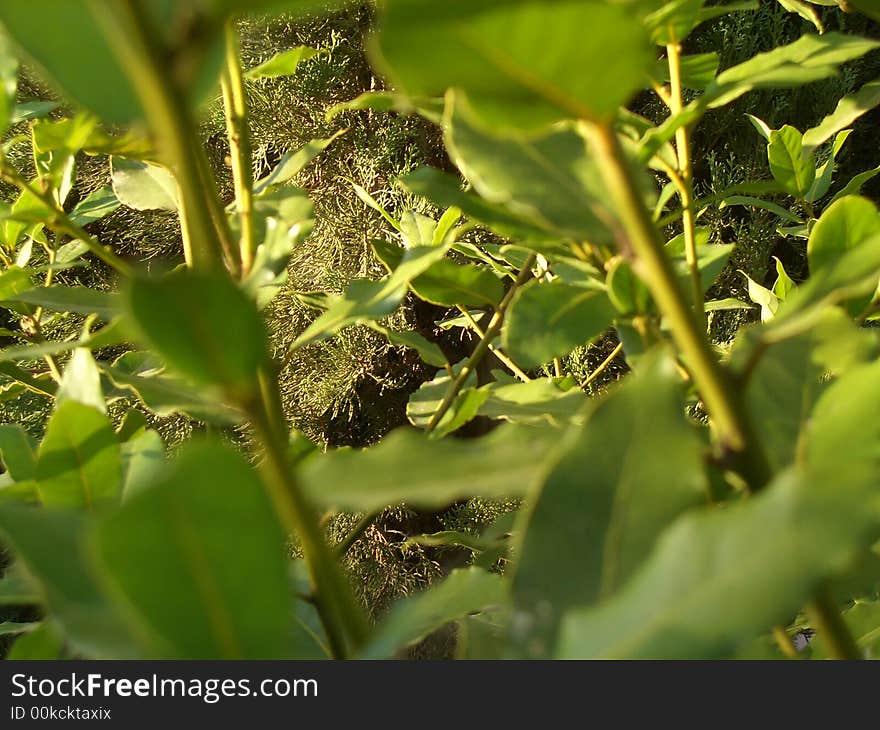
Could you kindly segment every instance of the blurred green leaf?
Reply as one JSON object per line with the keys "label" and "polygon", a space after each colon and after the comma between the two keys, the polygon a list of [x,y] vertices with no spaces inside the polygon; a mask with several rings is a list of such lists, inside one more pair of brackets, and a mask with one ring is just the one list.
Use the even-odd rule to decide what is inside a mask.
{"label": "blurred green leaf", "polygon": [[[476,4],[468,0],[450,0],[440,5],[429,0],[394,0],[388,3],[380,22],[378,61],[388,69],[396,87],[413,96],[441,95],[452,86],[466,92],[482,118],[501,129],[533,129],[566,118],[609,118],[640,86],[652,60],[647,36],[632,10],[623,4],[553,0],[549,3],[530,0]],[[602,73],[571,73],[573,69],[602,68]],[[554,53],[546,53],[547,38],[553,38]]]}
{"label": "blurred green leaf", "polygon": [[18,59],[6,34],[0,32],[0,136],[4,135],[12,119],[16,96],[19,66]]}
{"label": "blurred green leaf", "polygon": [[656,358],[594,406],[585,426],[567,437],[565,454],[551,472],[543,488],[530,498],[531,504],[514,576],[514,594],[519,618],[513,637],[533,659],[552,655],[559,620],[569,608],[604,602],[619,592],[651,552],[660,534],[683,512],[706,501],[707,488],[701,440],[685,418],[680,379],[670,358]]}
{"label": "blurred green leaf", "polygon": [[137,493],[99,524],[91,540],[103,582],[124,609],[124,615],[145,639],[147,653],[158,658],[191,659],[199,658],[254,659],[282,658],[288,654],[285,640],[291,621],[283,534],[257,476],[243,457],[217,442],[190,443],[175,462],[172,471],[155,484]]}
{"label": "blurred green leaf", "polygon": [[457,619],[505,604],[508,599],[508,590],[505,582],[500,575],[489,573],[478,568],[472,567],[454,571],[440,583],[420,593],[405,598],[396,603],[379,625],[366,647],[361,651],[360,659],[390,659],[399,650],[415,644],[433,631]]}
{"label": "blurred green leaf", "polygon": [[56,395],[56,404],[60,404],[66,401],[74,401],[93,408],[106,415],[107,410],[101,386],[100,371],[90,351],[84,348],[77,348],[73,352],[65,367],[60,385]]}
{"label": "blurred green leaf", "polygon": [[25,481],[34,478],[36,465],[36,442],[20,424],[4,423],[0,425],[0,456],[6,472],[16,481]]}
{"label": "blurred green leaf", "polygon": [[19,560],[23,563],[31,580],[36,583],[41,599],[48,607],[52,623],[60,628],[72,651],[91,658],[132,659],[139,655],[131,636],[114,608],[98,588],[91,572],[82,541],[88,524],[85,514],[28,507],[0,506],[0,530],[7,538]]}
{"label": "blurred green leaf", "polygon": [[223,387],[231,397],[247,399],[257,392],[257,373],[269,362],[264,325],[257,309],[244,292],[225,276],[186,271],[175,273],[159,279],[135,278],[130,284],[126,299],[127,309],[148,343],[172,366],[198,383]]}
{"label": "blurred green leaf", "polygon": [[[543,474],[548,460],[553,458],[552,446],[559,436],[555,430],[549,433],[536,429],[504,426],[479,439],[463,440],[450,439],[430,440],[412,429],[400,429],[389,434],[377,445],[365,450],[338,449],[308,460],[299,468],[303,485],[313,502],[320,508],[354,512],[368,512],[403,503],[414,509],[438,509],[464,497],[477,496],[487,498],[524,496]],[[388,474],[407,474],[406,480],[388,480]]]}

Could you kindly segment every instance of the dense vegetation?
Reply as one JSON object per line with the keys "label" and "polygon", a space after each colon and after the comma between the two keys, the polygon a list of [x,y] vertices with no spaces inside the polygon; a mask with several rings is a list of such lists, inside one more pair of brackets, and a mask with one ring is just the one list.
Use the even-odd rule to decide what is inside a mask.
{"label": "dense vegetation", "polygon": [[11,657],[309,658],[322,657],[876,657],[880,643],[880,428],[877,423],[880,214],[872,201],[880,166],[875,133],[880,91],[878,8],[869,0],[841,8],[796,1],[707,5],[699,0],[446,0],[387,0],[378,4],[216,0],[58,0],[37,11],[21,0],[8,0],[0,14],[0,262],[0,410],[0,534],[9,552],[0,558],[0,629]]}

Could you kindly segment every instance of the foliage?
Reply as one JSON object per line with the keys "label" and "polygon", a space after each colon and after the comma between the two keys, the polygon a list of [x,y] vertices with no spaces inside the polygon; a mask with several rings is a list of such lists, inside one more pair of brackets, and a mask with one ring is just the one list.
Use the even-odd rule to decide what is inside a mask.
{"label": "foliage", "polygon": [[[875,322],[880,314],[880,211],[860,193],[875,168],[840,177],[838,162],[856,123],[880,102],[876,80],[849,91],[824,118],[804,129],[751,113],[737,133],[759,135],[764,174],[704,192],[696,185],[694,143],[704,121],[762,90],[798,88],[825,80],[880,46],[868,36],[827,28],[829,11],[788,1],[782,6],[817,29],[722,65],[719,46],[690,53],[691,33],[705,23],[752,11],[751,5],[705,6],[702,2],[497,0],[489,3],[388,0],[381,6],[370,55],[391,86],[330,109],[323,129],[261,170],[253,105],[260,90],[328,55],[299,42],[271,57],[244,61],[236,14],[254,10],[251,3],[84,2],[68,0],[40,21],[18,0],[5,9],[0,61],[0,177],[14,194],[0,206],[0,296],[11,344],[0,352],[4,399],[41,398],[51,414],[40,440],[16,423],[0,426],[0,529],[15,558],[0,581],[3,603],[38,610],[2,631],[17,635],[14,657],[289,658],[391,657],[453,621],[460,627],[454,654],[463,657],[728,658],[772,634],[780,657],[797,655],[790,638],[802,608],[818,634],[816,656],[855,658],[876,652],[879,431],[871,410],[880,389]],[[362,236],[363,266],[320,290],[289,287],[289,267],[322,229],[322,205],[299,185],[309,165],[346,137],[345,116],[391,113],[436,126],[447,155],[434,167],[398,166],[402,205],[393,206],[366,180],[345,176],[346,189],[379,224]],[[317,351],[338,353],[353,330],[420,360],[404,427],[368,448],[317,448],[287,423],[283,371]],[[436,548],[438,584],[398,602],[377,622],[345,571],[363,535],[391,508],[427,517],[422,534],[408,533],[400,551]],[[723,245],[709,224],[737,208],[760,210],[778,236],[802,253],[809,275],[792,275],[777,258],[770,283],[739,272],[750,301],[723,285],[749,240]],[[101,235],[100,221],[123,207],[174,216],[180,225],[180,266],[162,273],[138,250],[115,250]],[[216,174],[198,135],[198,108],[219,84],[231,179]],[[36,62],[72,105],[58,114],[17,98],[19,52]],[[169,449],[141,413],[185,415],[208,432]],[[109,156],[109,185],[71,198],[86,157]],[[495,506],[484,530],[429,518],[457,514],[476,496]],[[271,323],[289,295],[310,313],[308,324],[280,339]],[[727,312],[754,314],[724,349],[713,346],[713,318]],[[119,280],[106,290],[69,276],[98,262]],[[593,342],[618,344],[581,377],[572,366]],[[623,382],[589,398],[595,384],[618,357],[626,361]],[[431,328],[398,331],[405,311],[430,313]],[[436,332],[467,333],[471,348],[451,348]],[[199,26],[198,42],[178,35],[181,13]],[[320,22],[315,2],[290,5]],[[68,62],[82,43],[82,63]]]}

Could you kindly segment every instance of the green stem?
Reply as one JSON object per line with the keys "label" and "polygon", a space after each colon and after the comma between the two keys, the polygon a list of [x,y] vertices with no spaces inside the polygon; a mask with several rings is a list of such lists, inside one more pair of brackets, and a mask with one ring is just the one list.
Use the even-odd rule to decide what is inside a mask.
{"label": "green stem", "polygon": [[348,534],[335,546],[334,551],[338,559],[344,557],[353,546],[383,512],[381,510],[367,513],[359,520]]}
{"label": "green stem", "polygon": [[269,405],[273,399],[265,395],[247,406],[247,410],[256,435],[264,448],[264,458],[260,466],[265,486],[285,529],[298,537],[313,588],[314,598],[335,658],[349,658],[363,643],[367,634],[367,622],[357,604],[345,577],[336,564],[333,554],[325,543],[317,513],[296,480],[286,452],[287,440],[287,428],[273,413],[276,409]]}
{"label": "green stem", "polygon": [[239,41],[234,20],[230,19],[227,23],[225,31],[226,49],[226,66],[221,81],[237,211],[240,223],[240,255],[242,276],[246,276],[252,267],[256,246],[253,221],[253,178],[251,141],[248,123],[248,109],[241,64]]}
{"label": "green stem", "polygon": [[[529,382],[531,379],[522,369],[517,366],[515,362],[506,355],[502,350],[490,343],[489,350],[519,379],[523,382]],[[464,317],[473,331],[482,339],[486,335],[479,324],[471,315],[467,308],[461,306],[457,307]]]}
{"label": "green stem", "polygon": [[[696,247],[693,183],[688,129],[686,125],[676,130],[676,148],[680,177],[677,185],[682,203],[682,217],[686,259],[690,274],[694,310],[699,321],[705,329],[704,299]],[[676,43],[667,44],[667,57],[670,75],[670,110],[673,115],[680,113],[683,106],[681,75],[680,46]]]}
{"label": "green stem", "polygon": [[181,223],[186,229],[185,237],[191,246],[192,265],[201,268],[220,268],[224,262],[229,270],[237,274],[239,266],[237,253],[231,243],[231,237],[203,149],[199,143],[195,125],[183,91],[176,82],[168,63],[169,55],[154,30],[151,20],[136,0],[116,0],[112,3],[91,0],[93,17],[104,28],[104,34],[136,92],[152,129],[158,137],[162,149],[176,176],[183,201]]}
{"label": "green stem", "polygon": [[536,260],[536,254],[531,254],[520,271],[516,280],[497,307],[482,337],[473,352],[447,390],[439,406],[432,416],[426,428],[427,433],[433,432],[453,403],[469,377],[474,371],[489,349],[490,344],[499,334],[504,321],[504,317],[517,290],[533,276],[532,269]]}
{"label": "green stem", "polygon": [[[721,442],[734,458],[737,469],[752,492],[760,490],[770,480],[772,473],[763,446],[752,426],[738,390],[731,381],[728,371],[718,362],[705,335],[678,284],[677,278],[646,208],[643,204],[636,184],[614,130],[609,125],[593,125],[593,142],[602,175],[626,231],[636,259],[634,265],[648,286],[666,320],[706,405]],[[854,642],[836,607],[826,594],[820,592],[806,607],[838,658],[860,658]]]}
{"label": "green stem", "polygon": [[46,206],[50,213],[49,217],[45,222],[46,227],[58,234],[81,240],[91,252],[124,276],[131,276],[133,272],[131,268],[124,260],[117,256],[109,249],[96,240],[81,227],[75,224],[63,210],[58,205],[51,193],[40,190],[27,181],[19,172],[7,164],[5,159],[0,155],[0,179],[35,197]]}
{"label": "green stem", "polygon": [[607,125],[592,125],[592,141],[603,179],[615,205],[635,256],[633,266],[648,286],[664,317],[700,392],[724,450],[734,458],[737,469],[753,490],[761,489],[770,480],[771,472],[763,447],[754,430],[731,377],[718,361],[696,315],[679,286],[678,279],[644,203],[614,129]]}
{"label": "green stem", "polygon": [[583,390],[584,389],[601,375],[610,365],[614,360],[623,350],[623,344],[619,343],[605,359],[588,377],[580,386]]}

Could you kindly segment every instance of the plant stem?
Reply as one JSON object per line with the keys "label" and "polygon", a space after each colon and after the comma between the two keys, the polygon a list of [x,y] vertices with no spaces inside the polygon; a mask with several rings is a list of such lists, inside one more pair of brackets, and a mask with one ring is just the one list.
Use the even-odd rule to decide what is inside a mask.
{"label": "plant stem", "polygon": [[[348,658],[363,642],[367,633],[366,621],[343,574],[335,563],[333,555],[325,543],[316,512],[295,478],[286,453],[287,441],[287,427],[272,414],[276,409],[268,405],[274,399],[265,393],[262,398],[248,404],[247,410],[256,435],[264,447],[264,458],[260,466],[266,488],[285,529],[299,538],[305,562],[308,568],[317,607],[335,658]],[[277,390],[264,379],[264,384],[273,391]]]}
{"label": "plant stem", "polygon": [[800,655],[784,627],[780,626],[775,626],[771,632],[775,642],[784,656],[789,659],[799,659]]}
{"label": "plant stem", "polygon": [[847,660],[861,660],[863,657],[849,629],[843,620],[837,607],[827,589],[823,588],[817,593],[812,602],[807,605],[806,611],[821,641],[825,643],[830,656],[834,659]]}
{"label": "plant stem", "polygon": [[706,405],[723,448],[734,457],[738,470],[752,490],[759,490],[770,480],[771,472],[763,447],[755,432],[730,375],[719,363],[692,308],[681,290],[674,270],[643,201],[615,132],[609,125],[592,125],[592,139],[600,169],[635,255],[634,268],[646,283],[665,318]]}
{"label": "plant stem", "polygon": [[[773,476],[763,446],[752,426],[749,416],[728,373],[717,360],[705,335],[679,286],[673,269],[641,198],[615,131],[609,125],[593,125],[593,141],[601,172],[628,236],[635,255],[634,267],[645,281],[666,320],[706,405],[722,445],[734,458],[737,469],[752,492],[759,491]],[[821,628],[838,658],[859,658],[854,642],[832,601],[821,592],[806,608]]]}
{"label": "plant stem", "polygon": [[[682,217],[686,259],[690,274],[694,310],[700,323],[705,328],[704,300],[696,247],[692,168],[690,157],[689,133],[686,124],[676,131],[676,149],[678,160],[680,180],[677,184],[682,203],[683,217]],[[672,43],[667,46],[667,57],[670,75],[670,110],[673,116],[680,113],[683,106],[680,49],[678,43]]]}
{"label": "plant stem", "polygon": [[610,365],[614,360],[623,350],[623,344],[619,343],[607,357],[588,377],[580,386],[582,389],[585,388],[600,376]]}
{"label": "plant stem", "polygon": [[[489,349],[515,376],[523,382],[528,382],[532,379],[521,369],[501,350],[492,344],[490,344]],[[472,330],[476,333],[478,337],[482,338],[486,335],[479,324],[465,307],[458,306],[458,308],[467,321]]]}
{"label": "plant stem", "polygon": [[256,246],[253,221],[253,178],[251,142],[248,121],[248,109],[241,64],[239,40],[234,20],[229,19],[225,29],[226,53],[226,66],[221,81],[234,185],[236,205],[240,223],[240,255],[242,276],[246,276],[252,267]]}
{"label": "plant stem", "polygon": [[353,546],[375,521],[381,513],[381,511],[365,513],[348,534],[333,548],[337,558],[343,558]]}
{"label": "plant stem", "polygon": [[164,153],[176,176],[183,203],[181,210],[181,225],[186,227],[185,237],[191,246],[192,265],[201,268],[220,268],[224,262],[229,270],[237,274],[239,267],[237,253],[231,243],[231,236],[203,150],[198,141],[195,125],[183,92],[174,78],[168,63],[169,55],[154,30],[151,20],[136,0],[116,0],[112,3],[91,0],[93,17],[103,27],[105,38],[119,60],[140,100],[151,127],[158,137]]}
{"label": "plant stem", "polygon": [[432,416],[426,428],[426,433],[431,433],[437,426],[453,403],[469,377],[489,349],[490,344],[500,332],[506,312],[517,290],[533,276],[532,269],[537,258],[535,254],[531,254],[521,269],[517,278],[496,309],[483,336],[480,340],[472,354],[448,388],[438,408]]}
{"label": "plant stem", "polygon": [[51,193],[41,191],[28,182],[19,172],[7,164],[4,158],[0,157],[0,179],[35,197],[49,209],[51,216],[44,224],[58,234],[65,235],[82,241],[90,251],[121,274],[125,276],[131,276],[133,270],[124,260],[114,254],[109,248],[104,246],[79,226],[74,223],[69,217],[58,205]]}

